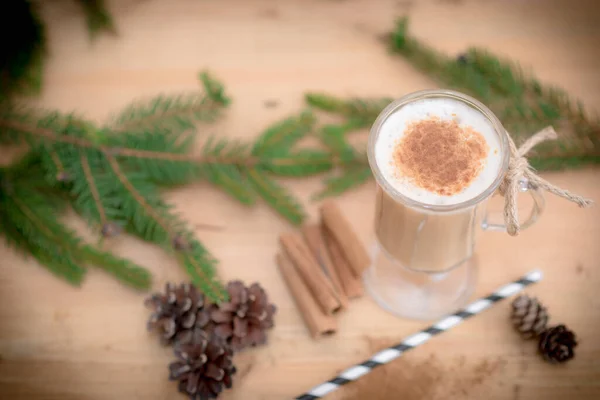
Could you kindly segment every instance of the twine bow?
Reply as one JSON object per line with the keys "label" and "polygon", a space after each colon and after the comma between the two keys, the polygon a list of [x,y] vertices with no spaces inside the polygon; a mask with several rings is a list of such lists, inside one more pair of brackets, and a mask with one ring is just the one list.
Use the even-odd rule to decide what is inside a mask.
{"label": "twine bow", "polygon": [[559,138],[553,127],[546,127],[529,138],[521,147],[517,148],[509,134],[508,138],[510,149],[510,160],[508,169],[503,181],[499,188],[499,192],[505,197],[504,216],[506,228],[509,235],[514,236],[518,235],[520,230],[520,224],[518,218],[517,197],[520,185],[526,185],[531,190],[542,189],[575,203],[581,207],[589,207],[594,201],[582,197],[560,188],[543,179],[537,175],[529,164],[525,155],[534,147],[538,144],[547,140],[553,140]]}

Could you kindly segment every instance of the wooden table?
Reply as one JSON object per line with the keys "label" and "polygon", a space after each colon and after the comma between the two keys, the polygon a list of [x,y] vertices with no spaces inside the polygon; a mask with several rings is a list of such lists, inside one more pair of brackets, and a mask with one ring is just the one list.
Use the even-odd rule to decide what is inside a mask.
{"label": "wooden table", "polygon": [[[253,137],[269,124],[301,109],[305,90],[324,90],[341,95],[401,95],[413,90],[434,87],[434,83],[400,58],[391,58],[376,38],[390,29],[396,16],[409,12],[413,33],[445,51],[457,53],[469,45],[485,46],[532,66],[541,79],[562,86],[595,110],[600,109],[599,6],[593,2],[503,1],[387,1],[359,0],[249,1],[111,1],[120,34],[118,38],[102,36],[93,45],[88,42],[80,12],[69,4],[45,5],[51,47],[40,104],[80,112],[100,121],[135,97],[196,88],[196,72],[207,67],[223,79],[234,100],[227,118],[209,131],[237,137]],[[515,239],[503,234],[485,234],[478,248],[482,261],[477,294],[483,294],[535,267],[545,271],[545,280],[529,290],[549,307],[552,323],[564,322],[578,333],[577,358],[565,366],[552,366],[541,361],[532,342],[521,341],[508,325],[507,301],[398,359],[376,383],[388,393],[372,399],[447,399],[600,399],[600,208],[584,210],[554,197],[548,197],[546,213],[538,224]],[[132,292],[102,274],[92,270],[82,288],[77,290],[54,278],[33,261],[26,261],[2,245],[0,256],[0,399],[176,399],[175,385],[167,380],[167,364],[172,356],[144,331],[148,312],[143,306],[144,295]],[[248,210],[201,181],[168,195],[191,223],[222,225],[223,231],[198,230],[199,237],[221,261],[222,277],[261,282],[278,306],[277,326],[270,334],[270,345],[238,355],[239,372],[234,388],[223,399],[289,399],[383,347],[423,327],[424,323],[395,318],[378,308],[368,296],[359,300],[341,317],[338,335],[318,342],[310,338],[274,264],[278,234],[291,227],[262,205]],[[126,237],[110,243],[107,247],[150,268],[156,276],[155,289],[161,289],[166,281],[185,279],[185,275],[162,251]],[[365,241],[371,237],[373,187],[373,182],[338,199]],[[600,175],[597,168],[582,171],[544,174],[551,182],[600,201]],[[289,182],[314,217],[317,204],[309,202],[310,195],[320,187],[319,178]],[[331,398],[356,398],[353,386]],[[277,108],[265,107],[265,101],[277,101]]]}

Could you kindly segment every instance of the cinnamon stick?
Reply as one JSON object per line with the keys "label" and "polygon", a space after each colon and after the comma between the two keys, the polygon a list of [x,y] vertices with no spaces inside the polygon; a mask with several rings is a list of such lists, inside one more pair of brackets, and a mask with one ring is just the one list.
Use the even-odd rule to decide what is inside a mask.
{"label": "cinnamon stick", "polygon": [[280,236],[280,241],[284,249],[286,254],[290,259],[324,313],[329,314],[335,313],[341,309],[341,305],[336,295],[335,289],[319,265],[304,241],[300,235],[295,233],[285,233]]}
{"label": "cinnamon stick", "polygon": [[281,254],[277,254],[277,262],[281,273],[294,299],[302,317],[313,338],[317,338],[335,333],[337,330],[337,324],[335,318],[331,315],[325,314],[317,303],[309,289],[293,264],[288,257]]}
{"label": "cinnamon stick", "polygon": [[324,224],[331,233],[339,245],[346,259],[354,271],[356,276],[362,276],[363,271],[370,265],[371,260],[363,244],[359,239],[355,232],[334,201],[328,200],[322,204],[320,211],[322,219]]}
{"label": "cinnamon stick", "polygon": [[337,243],[330,233],[327,232],[325,228],[323,228],[323,237],[333,264],[339,277],[346,296],[351,299],[354,298],[361,297],[364,292],[361,279],[355,273],[348,263],[342,251]]}
{"label": "cinnamon stick", "polygon": [[323,236],[321,228],[318,224],[307,224],[302,227],[302,232],[306,242],[313,255],[331,282],[339,302],[344,309],[348,307],[348,299],[344,291],[341,281],[329,255]]}

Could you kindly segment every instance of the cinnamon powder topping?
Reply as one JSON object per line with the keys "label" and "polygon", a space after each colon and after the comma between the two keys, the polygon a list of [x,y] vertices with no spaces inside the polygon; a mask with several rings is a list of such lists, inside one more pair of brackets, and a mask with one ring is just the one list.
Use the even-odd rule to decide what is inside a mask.
{"label": "cinnamon powder topping", "polygon": [[448,121],[433,117],[429,119],[418,121],[408,126],[404,135],[395,146],[393,157],[401,176],[407,178],[417,186],[440,195],[453,195],[462,191],[476,178],[483,168],[489,148],[483,136],[478,132],[469,127],[461,127],[455,119]]}

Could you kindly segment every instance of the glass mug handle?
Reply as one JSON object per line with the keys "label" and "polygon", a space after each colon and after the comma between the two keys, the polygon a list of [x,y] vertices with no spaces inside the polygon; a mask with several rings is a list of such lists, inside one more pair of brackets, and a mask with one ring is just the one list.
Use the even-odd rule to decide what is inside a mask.
{"label": "glass mug handle", "polygon": [[[519,192],[526,192],[533,198],[533,205],[529,216],[520,226],[521,230],[531,227],[542,213],[545,207],[545,198],[541,189],[530,184],[530,182],[526,180],[521,180],[519,183]],[[506,232],[507,229],[504,223],[493,224],[487,222],[488,217],[486,214],[482,224],[482,228],[487,231],[499,231]]]}

